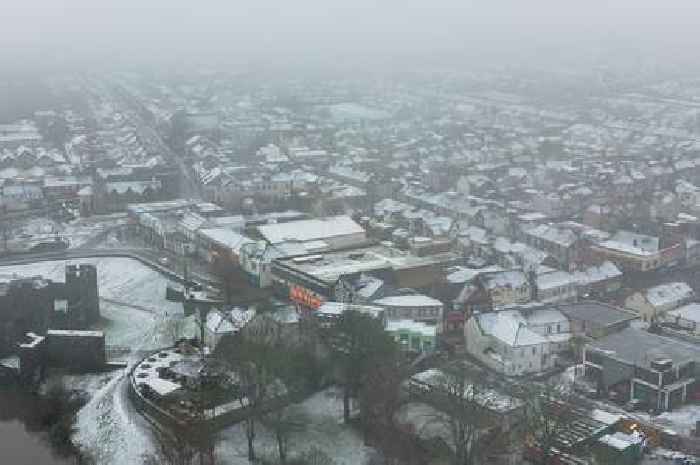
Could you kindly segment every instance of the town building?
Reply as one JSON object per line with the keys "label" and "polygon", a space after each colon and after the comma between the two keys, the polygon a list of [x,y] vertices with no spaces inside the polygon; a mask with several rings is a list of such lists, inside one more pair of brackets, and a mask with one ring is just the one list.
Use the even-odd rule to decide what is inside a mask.
{"label": "town building", "polygon": [[408,319],[401,319],[399,320],[388,320],[386,330],[396,342],[402,350],[421,353],[431,352],[436,349],[437,343],[438,326]]}
{"label": "town building", "polygon": [[641,316],[642,320],[650,322],[656,320],[667,311],[672,310],[692,301],[695,295],[693,290],[689,285],[683,282],[673,282],[655,286],[641,291],[636,292],[630,296],[625,301],[625,307],[636,312]]}
{"label": "town building", "polygon": [[609,239],[589,246],[590,258],[595,261],[610,261],[626,272],[646,272],[679,264],[685,259],[684,243],[680,242],[668,244],[662,244],[658,237],[651,236],[625,231],[619,231]]}
{"label": "town building", "polygon": [[622,400],[639,399],[649,408],[662,411],[672,409],[700,396],[700,386],[697,381],[700,375],[700,348],[696,345],[630,327],[621,331],[610,334],[585,345],[583,356],[586,375],[606,392],[615,391]]}
{"label": "town building", "polygon": [[689,303],[673,310],[668,311],[659,317],[663,332],[679,336],[680,337],[700,344],[700,304],[696,303]]}
{"label": "town building", "polygon": [[574,303],[559,304],[555,307],[569,319],[572,335],[594,338],[599,338],[622,330],[630,326],[631,322],[640,318],[636,315],[623,309],[605,303],[593,301],[582,301]]}
{"label": "town building", "polygon": [[435,326],[439,332],[442,327],[443,315],[444,306],[442,302],[426,295],[416,294],[403,294],[384,297],[373,301],[371,304],[385,308],[387,320],[408,320],[424,322]]}
{"label": "town building", "polygon": [[275,259],[272,263],[273,289],[282,298],[288,298],[302,310],[316,309],[329,300],[352,302],[354,290],[349,287],[348,282],[355,282],[359,275],[374,276],[396,289],[409,288],[419,290],[428,289],[436,283],[440,276],[439,271],[443,266],[454,263],[458,258],[457,254],[447,253],[419,257],[400,250],[382,245],[375,245],[320,254],[312,254]]}
{"label": "town building", "polygon": [[469,353],[493,370],[508,376],[518,376],[531,373],[538,373],[553,369],[557,353],[568,349],[568,342],[571,336],[568,319],[559,310],[548,308],[522,310],[506,310],[477,314],[468,319],[465,325],[465,347]]}

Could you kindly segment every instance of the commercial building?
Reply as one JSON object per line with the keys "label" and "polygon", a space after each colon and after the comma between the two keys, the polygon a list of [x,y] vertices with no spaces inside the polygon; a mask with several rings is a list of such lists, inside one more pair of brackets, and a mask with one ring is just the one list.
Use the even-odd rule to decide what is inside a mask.
{"label": "commercial building", "polygon": [[446,265],[454,264],[458,257],[455,253],[445,253],[422,257],[382,245],[371,246],[337,251],[332,253],[303,255],[276,259],[272,263],[273,286],[280,297],[289,298],[301,309],[316,309],[329,300],[353,302],[353,288],[345,282],[363,274],[375,276],[396,288],[408,288],[419,289],[429,288],[440,278],[439,270]]}
{"label": "commercial building", "polygon": [[569,320],[572,334],[578,336],[584,336],[594,338],[600,338],[605,336],[622,330],[629,327],[631,321],[638,319],[638,316],[632,313],[605,303],[590,301],[582,301],[580,302],[556,305],[556,308],[566,316]]}
{"label": "commercial building", "polygon": [[373,301],[372,304],[382,307],[386,310],[386,315],[389,320],[409,320],[426,323],[435,326],[439,332],[442,327],[444,305],[441,301],[425,295],[415,294],[409,295],[398,295],[381,298]]}
{"label": "commercial building", "polygon": [[677,242],[670,244],[664,244],[656,237],[639,234],[626,231],[620,231],[608,240],[595,244],[590,245],[590,258],[597,261],[611,261],[626,272],[644,272],[651,271],[661,268],[676,265],[685,259],[685,250],[683,242]]}
{"label": "commercial building", "polygon": [[302,244],[309,254],[359,246],[368,242],[365,230],[348,216],[334,216],[324,218],[312,219],[262,225],[257,228],[260,235],[266,242],[273,245],[288,242],[296,242]]}
{"label": "commercial building", "polygon": [[643,321],[654,321],[664,313],[668,311],[690,302],[694,297],[694,292],[690,286],[683,282],[673,282],[652,287],[642,291],[636,292],[626,299],[625,303],[625,307],[638,313],[641,317]]}
{"label": "commercial building", "polygon": [[392,320],[387,322],[386,330],[391,335],[402,350],[424,353],[433,351],[436,347],[437,335],[437,326],[428,324],[421,322],[408,319]]}
{"label": "commercial building", "polygon": [[598,384],[602,390],[615,392],[623,399],[639,399],[649,408],[660,410],[669,410],[685,403],[690,399],[700,399],[700,347],[691,344],[630,327],[618,332],[610,334],[585,346],[583,357],[586,375]]}

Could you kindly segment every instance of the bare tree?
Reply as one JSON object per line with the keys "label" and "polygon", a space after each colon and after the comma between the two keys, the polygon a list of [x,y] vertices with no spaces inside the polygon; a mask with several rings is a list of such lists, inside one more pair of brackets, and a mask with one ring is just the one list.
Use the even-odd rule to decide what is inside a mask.
{"label": "bare tree", "polygon": [[496,418],[490,413],[494,403],[493,391],[480,382],[478,373],[469,373],[467,369],[461,365],[438,373],[431,379],[429,396],[434,400],[430,403],[439,410],[434,414],[429,415],[428,422],[422,427],[426,429],[438,427],[446,434],[445,442],[450,450],[450,464],[455,465],[474,465],[480,463],[489,450],[490,440],[496,437],[490,433],[497,428]]}
{"label": "bare tree", "polygon": [[396,351],[396,345],[384,330],[380,320],[370,315],[354,311],[345,311],[331,331],[329,341],[343,389],[344,422],[350,422],[350,400],[358,394],[361,384],[366,378],[370,365],[378,360],[391,359]]}
{"label": "bare tree", "polygon": [[196,450],[185,437],[184,435],[177,431],[167,431],[156,430],[156,439],[159,445],[159,453],[157,457],[153,455],[148,455],[143,458],[144,463],[151,464],[178,465],[191,465],[194,461],[196,454]]}
{"label": "bare tree", "polygon": [[15,226],[14,221],[9,219],[2,219],[0,222],[0,239],[2,243],[2,252],[4,253],[8,251],[8,242],[13,233]]}
{"label": "bare tree", "polygon": [[299,461],[301,465],[334,465],[335,462],[333,460],[329,455],[322,450],[316,446],[311,446],[308,450],[301,454]]}
{"label": "bare tree", "polygon": [[525,401],[524,416],[524,426],[539,450],[543,463],[547,463],[553,455],[553,451],[560,441],[561,437],[565,435],[576,415],[575,397],[569,384],[555,381],[550,381],[543,384],[533,385],[525,389],[522,397]]}
{"label": "bare tree", "polygon": [[282,395],[283,387],[279,379],[279,372],[284,352],[281,342],[274,332],[268,331],[267,324],[261,324],[248,327],[237,336],[224,353],[218,352],[226,363],[237,376],[238,381],[235,385],[235,394],[243,407],[247,408],[246,416],[244,423],[248,447],[248,458],[251,463],[256,461],[255,444],[257,426],[265,412],[266,403],[275,397]]}
{"label": "bare tree", "polygon": [[166,326],[165,330],[173,344],[174,344],[183,337],[183,333],[185,328],[185,318],[179,315],[171,317],[165,321]]}
{"label": "bare tree", "polygon": [[261,420],[262,424],[273,433],[276,440],[280,465],[286,465],[288,462],[289,442],[293,434],[303,431],[308,423],[308,418],[302,410],[297,406],[291,406],[286,408],[274,410],[264,415]]}

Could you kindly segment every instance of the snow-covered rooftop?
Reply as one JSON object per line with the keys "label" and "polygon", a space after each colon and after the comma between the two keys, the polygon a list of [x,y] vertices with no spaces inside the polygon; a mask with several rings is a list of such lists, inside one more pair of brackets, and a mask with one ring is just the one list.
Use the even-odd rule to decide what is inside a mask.
{"label": "snow-covered rooftop", "polygon": [[700,303],[691,303],[665,313],[669,317],[676,318],[676,317],[693,322],[700,323]]}
{"label": "snow-covered rooftop", "polygon": [[564,271],[554,271],[543,274],[539,274],[537,277],[537,288],[543,290],[573,285],[575,281],[573,275]]}
{"label": "snow-covered rooftop", "polygon": [[571,231],[567,229],[558,228],[551,225],[542,224],[534,227],[525,229],[524,233],[530,236],[539,238],[548,242],[551,242],[564,247],[568,247],[575,243],[576,239],[576,235]]}
{"label": "snow-covered rooftop", "polygon": [[374,301],[373,304],[381,306],[394,307],[434,307],[443,305],[441,301],[425,295],[419,294],[417,295],[405,295],[385,297]]}
{"label": "snow-covered rooftop", "polygon": [[[523,402],[521,400],[502,393],[490,388],[477,386],[472,380],[464,380],[464,385],[465,391],[464,396],[464,400],[476,402],[479,405],[490,410],[501,413],[509,412],[522,406]],[[438,369],[430,369],[425,371],[417,373],[411,377],[410,381],[436,390],[445,389],[450,389],[450,386],[456,383],[453,376]]]}
{"label": "snow-covered rooftop", "polygon": [[495,265],[482,268],[454,267],[446,277],[447,281],[454,284],[466,283],[477,277],[479,275],[484,273],[505,271],[502,267]]}
{"label": "snow-covered rooftop", "polygon": [[427,337],[435,337],[437,333],[437,327],[434,325],[430,325],[426,323],[407,319],[403,319],[399,320],[392,320],[387,323],[386,330],[390,332],[408,331],[413,333],[417,333]]}
{"label": "snow-covered rooftop", "polygon": [[198,234],[203,237],[214,242],[223,247],[225,247],[239,254],[242,246],[246,244],[254,244],[256,242],[228,228],[207,228],[199,230]]}
{"label": "snow-covered rooftop", "polygon": [[606,261],[598,266],[593,266],[584,270],[574,272],[574,278],[579,285],[588,285],[601,282],[610,279],[614,279],[622,276],[622,272],[612,262]]}
{"label": "snow-covered rooftop", "polygon": [[528,280],[527,276],[523,271],[515,270],[511,270],[509,271],[495,272],[482,275],[485,287],[490,289],[506,287],[513,289],[522,287],[528,284]]}
{"label": "snow-covered rooftop", "polygon": [[601,246],[609,249],[631,254],[646,256],[656,254],[659,250],[659,238],[627,231],[619,231],[610,239],[600,243]]}
{"label": "snow-covered rooftop", "polygon": [[547,342],[544,337],[536,333],[527,327],[527,321],[519,311],[513,310],[506,310],[497,312],[479,314],[475,316],[481,329],[484,333],[492,336],[501,341],[505,344],[513,347],[543,344]]}
{"label": "snow-covered rooftop", "polygon": [[651,287],[645,293],[646,298],[650,304],[656,307],[661,307],[678,305],[692,297],[694,293],[691,287],[687,284],[683,282],[673,282]]}
{"label": "snow-covered rooftop", "polygon": [[338,216],[316,219],[303,220],[259,226],[258,230],[265,239],[272,244],[296,240],[297,241],[305,242],[341,236],[359,234],[364,234],[364,229],[348,216]]}

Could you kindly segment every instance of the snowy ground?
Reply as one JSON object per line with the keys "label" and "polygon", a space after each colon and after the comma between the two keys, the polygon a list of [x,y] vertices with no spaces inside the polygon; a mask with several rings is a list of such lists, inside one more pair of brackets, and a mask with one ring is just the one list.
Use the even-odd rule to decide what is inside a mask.
{"label": "snowy ground", "polygon": [[[291,441],[291,453],[296,454],[315,446],[325,451],[334,461],[338,465],[362,465],[367,461],[372,449],[364,445],[362,437],[359,433],[343,423],[343,417],[342,398],[340,390],[336,388],[330,388],[315,394],[299,404],[300,409],[308,416],[309,420],[308,428],[304,431],[296,434]],[[216,454],[220,462],[232,465],[247,465],[247,443],[243,424],[238,424],[226,429],[219,434],[219,440],[216,447]],[[256,453],[276,456],[274,438],[263,428],[258,426],[256,441]]]}
{"label": "snowy ground", "polygon": [[127,223],[127,219],[124,214],[117,214],[113,215],[104,215],[85,218],[79,218],[69,223],[62,224],[59,229],[60,235],[69,240],[70,248],[82,247],[98,238],[107,231],[116,227]]}
{"label": "snowy ground", "polygon": [[67,240],[70,248],[89,246],[101,241],[103,236],[108,232],[128,222],[125,213],[95,216],[87,218],[79,218],[67,223],[58,222],[47,217],[32,218],[21,222],[14,227],[7,244],[8,249],[15,252],[24,251],[39,243],[51,241],[58,237]]}
{"label": "snowy ground", "polygon": [[[139,262],[125,258],[96,258],[70,261],[74,263],[92,263],[97,265],[103,323],[99,326],[106,331],[107,345],[130,347],[134,351],[155,349],[173,343],[173,326],[190,335],[194,334],[195,326],[189,318],[184,325],[172,325],[174,318],[182,318],[182,306],[164,300],[167,279]],[[95,456],[97,463],[107,465],[137,465],[143,463],[146,457],[158,457],[158,448],[150,427],[130,405],[126,394],[125,369],[109,373],[63,376],[62,380],[69,388],[82,390],[90,394],[90,400],[78,414],[74,439],[87,453]],[[332,388],[316,394],[301,403],[300,407],[310,418],[308,429],[296,435],[292,442],[291,453],[299,453],[314,445],[327,452],[338,465],[363,465],[372,450],[364,445],[361,435],[342,423],[342,398],[339,390]],[[226,429],[220,433],[216,449],[220,462],[232,465],[247,465],[247,446],[243,425],[239,424]],[[0,276],[16,275],[25,276],[42,275],[53,280],[63,280],[66,261],[52,261],[28,265],[0,267]],[[275,442],[269,433],[260,426],[257,435],[257,448],[260,453],[271,455],[275,453]],[[136,363],[138,356],[128,358],[129,364]]]}
{"label": "snowy ground", "polygon": [[657,416],[651,417],[646,413],[635,412],[635,416],[660,426],[670,432],[674,432],[681,435],[691,435],[691,429],[695,428],[696,421],[700,420],[700,405],[694,404],[689,404],[668,412],[664,412]]}
{"label": "snowy ground", "polygon": [[[102,322],[98,327],[106,332],[106,342],[108,346],[126,346],[136,350],[149,350],[171,344],[174,340],[172,319],[182,317],[182,306],[178,303],[165,301],[165,290],[169,280],[165,277],[135,260],[127,258],[93,258],[68,261],[47,261],[24,265],[0,267],[0,277],[25,276],[34,276],[39,275],[58,281],[64,281],[65,266],[70,263],[76,264],[87,263],[97,265]],[[195,335],[192,322],[184,325],[188,335]]]}
{"label": "snowy ground", "polygon": [[[192,319],[185,320],[186,325],[172,324],[174,320],[182,318],[182,309],[180,304],[165,301],[165,290],[168,279],[137,261],[125,258],[97,258],[76,260],[70,263],[91,263],[96,265],[98,270],[98,281],[103,321],[100,326],[106,333],[107,345],[127,347],[135,351],[149,350],[171,344],[174,338],[174,327],[189,335],[195,334]],[[146,456],[157,456],[157,448],[150,427],[140,415],[132,409],[126,395],[125,369],[108,373],[61,376],[62,380],[68,388],[84,391],[90,396],[89,402],[78,414],[74,439],[85,451],[94,456],[99,464],[112,465],[137,465],[143,463]],[[28,265],[0,267],[0,276],[30,276],[39,275],[59,281],[64,280],[64,271],[67,261],[48,261]],[[126,360],[134,364],[140,356],[137,352]]]}

